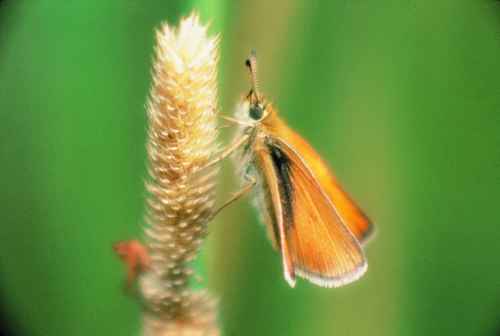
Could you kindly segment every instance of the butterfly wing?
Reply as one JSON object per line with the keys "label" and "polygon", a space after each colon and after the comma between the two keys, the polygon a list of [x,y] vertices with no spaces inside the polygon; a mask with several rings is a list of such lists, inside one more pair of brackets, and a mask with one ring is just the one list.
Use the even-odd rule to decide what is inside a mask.
{"label": "butterfly wing", "polygon": [[264,197],[266,204],[261,204],[261,208],[265,210],[265,222],[268,227],[268,234],[274,247],[280,249],[282,256],[283,269],[285,278],[292,288],[295,286],[295,272],[286,239],[285,221],[287,220],[287,216],[283,213],[288,207],[284,202],[282,193],[280,189],[281,180],[279,174],[276,170],[270,152],[265,147],[256,151],[257,162],[261,168],[259,170],[263,177]]}
{"label": "butterfly wing", "polygon": [[366,263],[364,255],[359,243],[342,221],[329,198],[316,181],[301,159],[289,146],[277,139],[262,145],[262,149],[257,151],[257,157],[265,176],[265,181],[274,206],[275,225],[283,260],[285,277],[292,287],[295,282],[295,273],[318,285],[326,287],[338,287],[358,279],[366,269]]}
{"label": "butterfly wing", "polygon": [[354,235],[360,243],[366,242],[373,232],[373,225],[371,221],[344,190],[327,165],[317,152],[310,146],[308,142],[291,129],[277,116],[273,115],[266,123],[266,128],[276,137],[282,140],[282,142],[290,145],[294,152],[298,152],[305,162],[307,162],[309,169],[331,201],[342,221]]}

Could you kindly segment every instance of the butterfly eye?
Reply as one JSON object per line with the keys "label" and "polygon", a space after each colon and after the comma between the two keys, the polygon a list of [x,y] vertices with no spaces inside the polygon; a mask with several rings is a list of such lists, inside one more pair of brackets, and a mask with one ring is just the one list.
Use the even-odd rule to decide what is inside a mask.
{"label": "butterfly eye", "polygon": [[249,116],[254,120],[259,120],[261,119],[263,114],[263,110],[261,106],[257,105],[252,105],[249,110]]}

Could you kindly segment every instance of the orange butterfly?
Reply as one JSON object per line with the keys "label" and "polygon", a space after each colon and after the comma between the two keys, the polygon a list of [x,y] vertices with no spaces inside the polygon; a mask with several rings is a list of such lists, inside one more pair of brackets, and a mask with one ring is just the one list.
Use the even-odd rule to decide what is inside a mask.
{"label": "orange butterfly", "polygon": [[236,119],[225,118],[240,125],[238,139],[221,157],[225,157],[235,151],[242,176],[247,183],[243,189],[221,207],[222,208],[256,187],[256,202],[268,230],[268,234],[274,247],[281,251],[285,279],[294,288],[296,275],[303,277],[315,284],[326,287],[338,287],[354,281],[361,277],[367,269],[367,263],[361,246],[371,233],[373,227],[370,221],[342,188],[325,163],[309,144],[281,120],[273,107],[257,91],[255,54],[245,62],[250,69],[252,80],[252,88],[237,109]]}

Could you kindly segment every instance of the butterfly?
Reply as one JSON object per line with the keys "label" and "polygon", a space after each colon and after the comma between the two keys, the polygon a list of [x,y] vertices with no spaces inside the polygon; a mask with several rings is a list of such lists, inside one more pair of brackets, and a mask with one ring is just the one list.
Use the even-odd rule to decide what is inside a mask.
{"label": "butterfly", "polygon": [[254,189],[255,200],[273,246],[280,251],[285,278],[292,288],[296,285],[296,276],[304,278],[317,285],[325,287],[338,287],[352,282],[360,278],[367,270],[367,263],[362,246],[374,230],[370,220],[342,188],[324,160],[299,134],[294,131],[279,117],[277,109],[262,96],[258,90],[256,71],[256,58],[253,52],[246,64],[250,71],[252,82],[251,90],[242,100],[237,108],[235,118],[225,118],[239,125],[236,140],[219,159],[229,155],[234,155],[244,183],[242,190],[234,195],[222,208]]}

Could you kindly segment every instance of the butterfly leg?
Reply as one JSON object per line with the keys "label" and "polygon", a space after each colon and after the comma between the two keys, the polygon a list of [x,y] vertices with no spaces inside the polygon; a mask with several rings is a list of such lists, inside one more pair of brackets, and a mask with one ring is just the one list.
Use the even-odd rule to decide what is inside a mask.
{"label": "butterfly leg", "polygon": [[231,125],[235,125],[251,127],[252,125],[243,121],[230,117],[224,116],[219,117],[225,121],[229,122],[229,124],[225,124],[221,125],[216,128],[217,130],[218,131],[225,128],[229,128],[233,126]]}
{"label": "butterfly leg", "polygon": [[218,208],[213,212],[209,218],[209,221],[216,217],[217,214],[225,208],[250,192],[256,184],[256,180],[253,176],[247,175],[246,174],[245,179],[248,181],[238,192],[234,193],[232,197],[225,202]]}
{"label": "butterfly leg", "polygon": [[227,147],[215,157],[200,169],[205,169],[213,166],[218,163],[232,154],[244,144],[248,141],[249,137],[247,134],[243,135],[232,143],[232,144]]}
{"label": "butterfly leg", "polygon": [[223,115],[222,119],[231,123],[241,126],[251,127],[253,126],[252,124],[235,118],[224,116]]}

